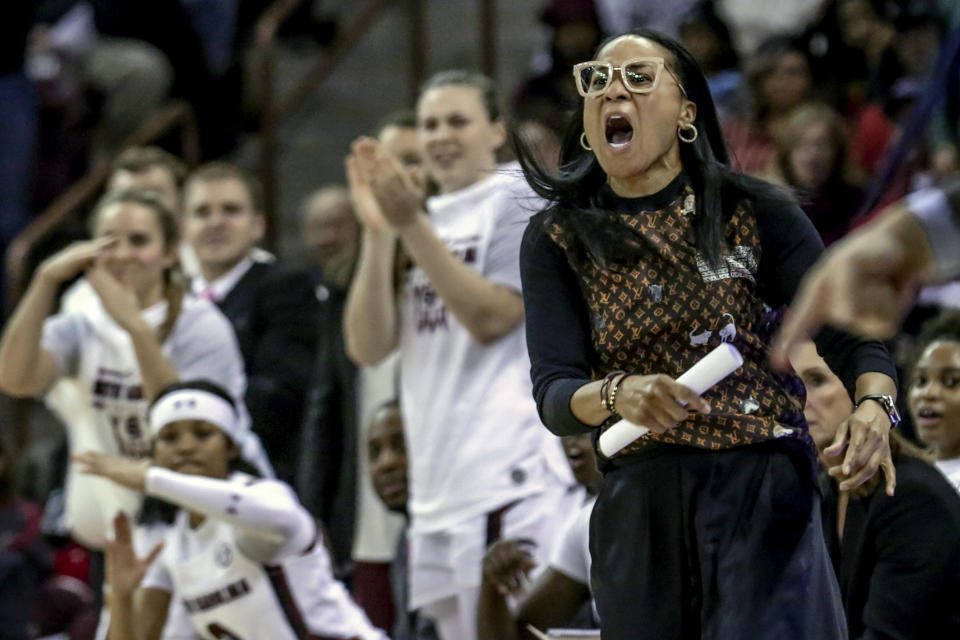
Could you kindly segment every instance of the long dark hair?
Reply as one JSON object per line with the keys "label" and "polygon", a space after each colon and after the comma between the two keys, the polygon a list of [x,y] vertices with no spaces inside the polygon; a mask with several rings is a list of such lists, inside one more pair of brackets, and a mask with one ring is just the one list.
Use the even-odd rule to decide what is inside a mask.
{"label": "long dark hair", "polygon": [[[720,262],[724,246],[723,233],[725,224],[737,203],[745,198],[753,201],[768,198],[784,202],[785,194],[768,183],[736,173],[729,167],[729,158],[713,100],[703,73],[689,52],[675,40],[651,29],[639,29],[623,35],[635,35],[655,42],[672,54],[665,64],[680,80],[688,97],[697,107],[694,123],[699,135],[693,143],[680,143],[680,157],[683,168],[697,196],[694,227],[696,249],[712,265]],[[593,153],[584,150],[579,143],[583,128],[583,100],[569,122],[562,142],[559,174],[553,174],[539,166],[529,146],[516,134],[510,136],[515,152],[526,177],[534,191],[551,203],[547,215],[540,219],[543,224],[549,219],[561,221],[574,232],[591,258],[603,264],[627,260],[636,255],[639,247],[623,241],[623,232],[613,212],[601,205],[598,197],[606,182],[606,175]],[[620,36],[605,40],[598,51],[608,43]]]}

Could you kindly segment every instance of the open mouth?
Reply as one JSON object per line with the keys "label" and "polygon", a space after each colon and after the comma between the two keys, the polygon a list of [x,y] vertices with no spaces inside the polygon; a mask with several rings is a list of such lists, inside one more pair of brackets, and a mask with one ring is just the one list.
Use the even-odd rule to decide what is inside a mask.
{"label": "open mouth", "polygon": [[605,130],[605,136],[607,143],[614,147],[621,147],[629,144],[633,136],[633,128],[628,119],[621,115],[612,115],[606,119]]}
{"label": "open mouth", "polygon": [[940,419],[942,415],[931,409],[926,407],[923,407],[917,410],[917,417],[923,420],[929,420],[931,421]]}
{"label": "open mouth", "polygon": [[442,150],[436,150],[431,153],[432,158],[435,164],[443,167],[447,167],[456,161],[459,156],[459,152],[455,149],[444,149]]}

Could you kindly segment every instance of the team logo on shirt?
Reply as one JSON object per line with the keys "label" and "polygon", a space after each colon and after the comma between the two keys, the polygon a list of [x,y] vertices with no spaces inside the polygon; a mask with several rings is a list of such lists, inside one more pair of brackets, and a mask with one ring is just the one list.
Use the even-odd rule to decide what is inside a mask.
{"label": "team logo on shirt", "polygon": [[414,286],[412,290],[417,329],[417,333],[430,332],[448,328],[447,310],[442,300],[433,288],[427,283]]}
{"label": "team logo on shirt", "polygon": [[187,598],[183,599],[183,603],[188,613],[192,614],[202,612],[223,605],[248,594],[252,591],[250,584],[244,578],[211,592],[207,593],[195,598]]}
{"label": "team logo on shirt", "polygon": [[91,386],[92,403],[95,410],[102,412],[109,425],[119,451],[123,455],[136,458],[148,457],[151,451],[150,444],[144,425],[146,421],[144,393],[143,388],[138,378],[128,371],[122,371],[100,366]]}
{"label": "team logo on shirt", "polygon": [[229,567],[232,561],[233,553],[230,547],[224,542],[216,551],[214,555],[214,559],[217,565],[224,568]]}

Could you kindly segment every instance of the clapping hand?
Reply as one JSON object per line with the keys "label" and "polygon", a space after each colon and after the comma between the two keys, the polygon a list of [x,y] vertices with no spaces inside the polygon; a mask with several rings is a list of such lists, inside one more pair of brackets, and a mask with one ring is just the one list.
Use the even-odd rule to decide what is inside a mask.
{"label": "clapping hand", "polygon": [[413,223],[423,211],[423,190],[411,173],[403,167],[397,159],[381,150],[377,142],[369,138],[362,138],[353,144],[352,154],[348,159],[348,176],[352,168],[359,183],[367,184],[376,201],[382,218],[389,226],[398,231]]}

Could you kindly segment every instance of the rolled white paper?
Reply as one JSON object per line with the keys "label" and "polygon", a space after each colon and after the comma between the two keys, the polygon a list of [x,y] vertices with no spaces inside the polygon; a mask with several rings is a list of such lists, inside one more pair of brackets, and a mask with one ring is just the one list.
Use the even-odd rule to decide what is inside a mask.
{"label": "rolled white paper", "polygon": [[[699,396],[739,368],[743,362],[742,356],[734,346],[728,343],[722,343],[675,380],[691,389]],[[649,428],[620,419],[599,437],[599,447],[604,456],[611,457],[625,447],[637,439],[649,433]]]}

